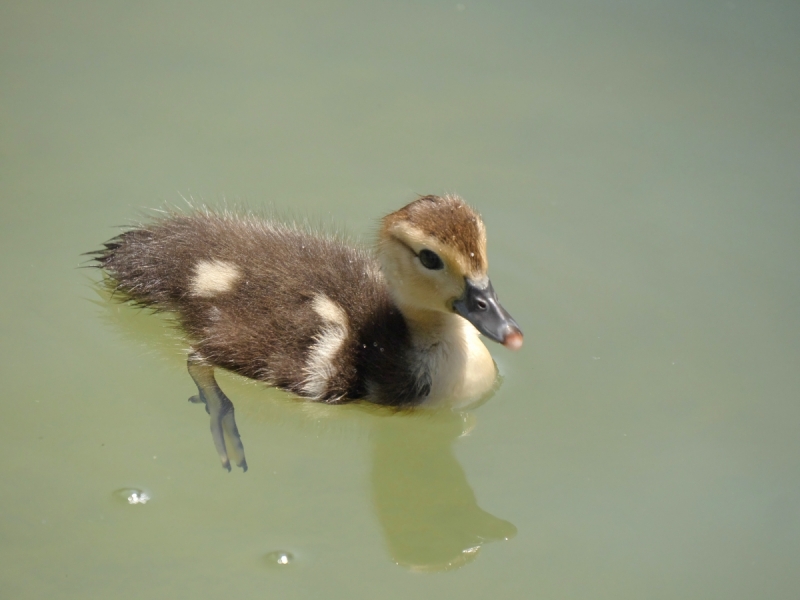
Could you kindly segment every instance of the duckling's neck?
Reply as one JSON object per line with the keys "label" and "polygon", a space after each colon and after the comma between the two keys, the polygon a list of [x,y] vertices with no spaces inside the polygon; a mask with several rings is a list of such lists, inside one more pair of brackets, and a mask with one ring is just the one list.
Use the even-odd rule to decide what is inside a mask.
{"label": "duckling's neck", "polygon": [[399,307],[405,318],[411,334],[415,362],[431,376],[431,391],[425,404],[441,405],[446,404],[457,408],[469,405],[486,396],[494,386],[497,374],[495,365],[486,347],[481,341],[475,328],[459,315],[407,306]]}
{"label": "duckling's neck", "polygon": [[456,322],[454,318],[460,318],[454,314],[448,314],[443,312],[401,305],[400,309],[407,322],[413,338],[415,342],[420,342],[431,341],[431,343],[437,343],[442,337],[447,335]]}

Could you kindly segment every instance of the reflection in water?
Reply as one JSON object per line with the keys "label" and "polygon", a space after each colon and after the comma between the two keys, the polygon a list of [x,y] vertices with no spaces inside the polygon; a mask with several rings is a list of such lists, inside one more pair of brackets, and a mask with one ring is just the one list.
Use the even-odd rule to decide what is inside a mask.
{"label": "reflection in water", "polygon": [[278,550],[266,554],[264,559],[269,567],[279,567],[288,565],[293,562],[294,562],[295,558],[291,552]]}
{"label": "reflection in water", "polygon": [[371,476],[375,507],[393,559],[399,564],[413,570],[433,571],[457,568],[473,560],[485,542],[508,539],[516,534],[515,526],[480,509],[463,470],[453,455],[452,446],[454,440],[462,433],[463,419],[459,414],[442,411],[435,413],[419,413],[381,418],[373,434],[373,464]]}
{"label": "reflection in water", "polygon": [[141,490],[134,488],[124,488],[113,491],[112,496],[118,503],[126,503],[130,505],[145,505],[151,498],[147,493]]}

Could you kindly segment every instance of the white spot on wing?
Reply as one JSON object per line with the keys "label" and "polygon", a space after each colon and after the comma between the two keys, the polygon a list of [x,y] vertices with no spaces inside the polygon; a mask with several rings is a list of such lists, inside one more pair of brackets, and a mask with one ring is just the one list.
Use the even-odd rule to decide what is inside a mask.
{"label": "white spot on wing", "polygon": [[230,291],[234,284],[240,277],[241,273],[237,266],[228,262],[216,260],[209,261],[199,261],[195,268],[195,274],[189,285],[191,294],[197,296],[206,297],[210,297],[220,293]]}
{"label": "white spot on wing", "polygon": [[319,295],[314,298],[312,305],[313,310],[326,322],[336,324],[346,329],[347,327],[347,318],[342,308],[326,296]]}
{"label": "white spot on wing", "polygon": [[324,295],[319,295],[314,298],[312,305],[313,310],[320,316],[324,323],[320,332],[316,337],[316,341],[310,352],[308,362],[305,368],[305,381],[302,388],[304,393],[310,397],[317,398],[322,397],[327,389],[328,382],[336,373],[333,361],[344,342],[348,334],[347,316],[341,307]]}

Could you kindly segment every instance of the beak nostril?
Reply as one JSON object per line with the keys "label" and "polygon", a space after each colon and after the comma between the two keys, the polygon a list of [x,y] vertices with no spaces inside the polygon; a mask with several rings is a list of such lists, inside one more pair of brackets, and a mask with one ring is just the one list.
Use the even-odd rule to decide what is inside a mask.
{"label": "beak nostril", "polygon": [[486,301],[482,299],[478,299],[476,303],[478,309],[482,311],[486,310],[487,308],[487,303]]}

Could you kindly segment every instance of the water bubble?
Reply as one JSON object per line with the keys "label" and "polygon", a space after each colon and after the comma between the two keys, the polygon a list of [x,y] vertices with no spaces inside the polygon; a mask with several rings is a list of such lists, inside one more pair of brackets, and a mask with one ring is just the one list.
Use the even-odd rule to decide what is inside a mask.
{"label": "water bubble", "polygon": [[287,551],[277,550],[264,555],[266,556],[264,558],[268,565],[273,566],[284,566],[294,562],[295,558],[293,554]]}
{"label": "water bubble", "polygon": [[144,491],[134,488],[121,488],[113,492],[112,495],[118,502],[131,505],[144,504],[151,500],[151,497]]}

